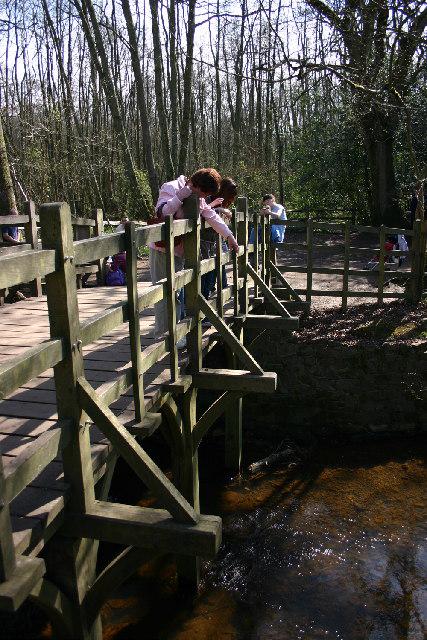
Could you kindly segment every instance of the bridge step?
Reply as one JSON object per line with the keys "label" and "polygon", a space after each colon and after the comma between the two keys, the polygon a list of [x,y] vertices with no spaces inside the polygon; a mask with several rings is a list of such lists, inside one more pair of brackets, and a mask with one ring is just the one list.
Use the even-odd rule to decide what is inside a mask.
{"label": "bridge step", "polygon": [[0,610],[11,612],[15,612],[29,595],[33,588],[45,573],[45,564],[43,559],[39,558],[31,558],[24,556],[17,556],[15,569],[11,577],[6,581],[0,583]]}
{"label": "bridge step", "polygon": [[275,391],[277,386],[277,374],[274,372],[264,372],[261,374],[255,374],[246,370],[226,369],[213,369],[203,368],[198,372],[193,375],[193,383],[195,387],[207,389],[234,391],[266,393],[271,393]]}
{"label": "bridge step", "polygon": [[155,509],[96,501],[86,514],[76,516],[71,513],[64,526],[63,531],[66,535],[89,538],[131,546],[156,549],[158,551],[205,557],[213,557],[217,552],[221,542],[221,518],[216,516],[204,515],[199,516],[198,522],[193,525],[175,521],[167,510]]}

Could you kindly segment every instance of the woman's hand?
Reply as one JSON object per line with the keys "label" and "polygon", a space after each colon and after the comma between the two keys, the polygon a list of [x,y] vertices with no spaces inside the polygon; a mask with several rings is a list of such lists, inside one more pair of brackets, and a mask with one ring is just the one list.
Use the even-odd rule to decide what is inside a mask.
{"label": "woman's hand", "polygon": [[224,200],[224,198],[217,198],[208,205],[212,208],[214,208],[222,204]]}
{"label": "woman's hand", "polygon": [[229,249],[238,252],[239,250],[239,245],[236,240],[232,234],[231,234],[226,238],[228,245]]}
{"label": "woman's hand", "polygon": [[218,209],[217,207],[217,212],[228,220],[231,220],[232,218],[232,214],[230,210],[226,208],[220,207]]}

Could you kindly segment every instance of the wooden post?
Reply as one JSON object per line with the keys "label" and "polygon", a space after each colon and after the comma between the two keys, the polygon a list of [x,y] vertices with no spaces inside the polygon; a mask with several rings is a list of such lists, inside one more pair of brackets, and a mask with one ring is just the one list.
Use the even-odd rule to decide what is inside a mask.
{"label": "wooden post", "polygon": [[[31,245],[32,249],[37,250],[38,246],[37,226],[36,219],[36,209],[34,201],[26,201],[23,206],[24,214],[29,216],[29,222],[25,226],[25,241]],[[41,277],[37,277],[30,283],[31,289],[31,295],[38,297],[42,295]]]}
{"label": "wooden post", "polygon": [[9,504],[5,496],[6,489],[4,476],[2,459],[0,454],[0,583],[10,579],[16,567],[16,561],[9,508]]}
{"label": "wooden post", "polygon": [[216,294],[217,302],[217,312],[219,317],[223,318],[223,306],[224,302],[222,278],[222,272],[223,268],[222,263],[222,245],[223,239],[218,233],[216,240],[216,258],[215,262],[216,266],[216,274],[217,296]]}
{"label": "wooden post", "polygon": [[306,302],[311,305],[312,289],[312,284],[313,276],[312,272],[313,266],[313,221],[312,217],[309,217],[307,223],[307,234],[306,238],[307,248],[307,272],[306,295]]}
{"label": "wooden post", "polygon": [[[236,474],[240,473],[242,450],[242,398],[240,397],[233,401],[227,408],[225,412],[225,468]],[[227,356],[227,366],[232,369],[237,367],[237,363],[236,358],[232,351],[227,346],[226,350]],[[234,332],[239,340],[243,343],[243,330],[241,325],[235,327]]]}
{"label": "wooden post", "polygon": [[[193,507],[196,513],[200,513],[199,490],[198,455],[197,448],[193,448],[192,432],[196,423],[197,388],[190,387],[183,396],[183,407],[182,411],[183,425],[183,457],[181,461],[181,468],[179,474],[179,489],[183,496]],[[180,586],[186,590],[197,592],[200,578],[200,559],[197,557],[185,556],[177,556],[177,566],[178,578]]]}
{"label": "wooden post", "polygon": [[261,221],[261,251],[262,255],[261,266],[261,276],[263,281],[266,282],[266,268],[267,264],[266,255],[266,216],[262,214]]}
{"label": "wooden post", "polygon": [[379,246],[380,250],[379,254],[378,275],[378,294],[377,301],[379,305],[383,303],[384,274],[385,270],[385,243],[386,237],[385,230],[385,226],[383,223],[380,228],[379,241]]}
{"label": "wooden post", "polygon": [[[187,313],[196,319],[196,325],[187,335],[187,348],[189,360],[188,373],[195,373],[199,371],[202,365],[202,341],[201,318],[198,301],[201,294],[200,251],[200,226],[199,199],[195,196],[191,196],[183,202],[184,216],[194,222],[194,230],[185,236],[185,267],[194,269],[194,276],[191,282],[185,286],[185,300]],[[198,457],[197,450],[193,451],[192,436],[192,431],[196,423],[196,413],[197,391],[192,385],[185,393],[183,397],[183,437],[184,453],[179,474],[180,482],[179,488],[184,497],[194,508],[196,512],[200,513],[198,482]],[[179,556],[177,560],[178,580],[183,587],[197,592],[200,575],[200,563],[197,557],[185,557]]]}
{"label": "wooden post", "polygon": [[246,266],[247,265],[249,256],[248,251],[248,205],[246,197],[239,197],[237,200],[236,210],[244,214],[244,220],[238,223],[237,230],[237,238],[238,244],[243,246],[244,250],[243,255],[239,257],[238,264],[238,274],[240,279],[243,279],[243,287],[239,292],[239,310],[241,314],[246,315],[248,311],[249,304],[248,277]]}
{"label": "wooden post", "polygon": [[[254,260],[254,268],[257,273],[259,272],[259,246],[258,229],[259,227],[258,222],[259,216],[257,212],[253,216],[254,240],[254,254],[253,252]],[[258,296],[258,285],[254,283],[254,297],[257,298]]]}
{"label": "wooden post", "polygon": [[271,271],[270,267],[271,251],[271,244],[272,246],[271,237],[271,218],[269,214],[266,218],[266,224],[265,247],[266,265],[265,274],[265,281],[268,287],[271,287]]}
{"label": "wooden post", "polygon": [[348,297],[349,271],[350,242],[350,222],[346,220],[344,230],[344,247],[343,282],[342,305],[342,310],[346,312],[348,305]]}
{"label": "wooden post", "polygon": [[189,359],[189,363],[188,370],[190,374],[199,371],[202,365],[202,339],[201,316],[199,309],[198,299],[201,294],[201,284],[200,225],[199,200],[196,196],[192,195],[184,201],[183,207],[185,218],[193,220],[194,226],[193,231],[184,236],[185,260],[185,267],[194,269],[194,276],[191,282],[185,285],[185,298],[186,312],[196,320],[195,326],[187,335],[187,351]]}
{"label": "wooden post", "polygon": [[[233,278],[233,311],[235,317],[239,314],[239,299],[238,276],[239,272],[238,267],[238,256],[236,252],[232,252]],[[231,226],[234,237],[238,240],[238,227],[236,219],[236,215],[237,211],[234,208],[232,221]]]}
{"label": "wooden post", "polygon": [[[36,206],[32,200],[29,201],[24,203],[24,215],[28,216],[29,220],[25,227],[25,242],[31,245],[32,249],[39,249],[39,241],[37,235]],[[42,282],[40,277],[38,278],[34,278],[30,284],[31,288],[31,295],[38,297],[42,295]]]}
{"label": "wooden post", "polygon": [[416,304],[421,300],[424,286],[426,255],[426,222],[419,219],[414,221],[413,230],[413,236],[411,250],[411,276],[410,287],[408,292],[410,301],[414,304]]}
{"label": "wooden post", "polygon": [[174,227],[173,216],[165,216],[165,237],[166,259],[166,269],[167,291],[166,299],[169,339],[170,361],[171,381],[174,382],[177,380],[179,374],[178,357],[178,352],[176,344],[176,301],[175,278],[174,234]]}
{"label": "wooden post", "polygon": [[[47,298],[51,338],[62,338],[66,348],[66,357],[54,367],[54,374],[57,400],[58,418],[73,421],[70,440],[62,453],[65,482],[71,487],[67,507],[75,513],[85,513],[95,500],[88,422],[80,407],[77,394],[77,379],[84,374],[82,347],[77,297],[72,225],[69,206],[65,202],[41,205],[40,217],[42,244],[44,249],[54,249],[58,251],[61,267],[46,277]],[[57,534],[46,549],[46,562],[49,574],[57,585],[62,588],[74,604],[73,619],[73,637],[79,640],[100,640],[102,636],[100,617],[96,619],[93,625],[87,625],[82,605],[88,588],[95,580],[98,543],[88,539],[65,540]]]}
{"label": "wooden post", "polygon": [[[98,208],[93,211],[93,217],[95,221],[95,226],[93,231],[93,235],[97,237],[102,235],[104,231],[104,225],[103,210]],[[105,259],[100,259],[96,261],[98,267],[98,271],[96,275],[97,281],[98,286],[103,286],[105,283]]]}
{"label": "wooden post", "polygon": [[126,224],[125,229],[126,263],[126,271],[128,306],[130,345],[132,365],[132,374],[133,392],[135,411],[135,419],[137,423],[141,422],[145,414],[144,393],[142,366],[140,331],[140,325],[138,299],[137,276],[137,258],[138,250],[136,242],[135,223],[132,221]]}

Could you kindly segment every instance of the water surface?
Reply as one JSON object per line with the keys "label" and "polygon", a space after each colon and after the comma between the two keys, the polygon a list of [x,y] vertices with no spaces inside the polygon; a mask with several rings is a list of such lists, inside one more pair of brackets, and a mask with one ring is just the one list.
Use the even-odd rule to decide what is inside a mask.
{"label": "water surface", "polygon": [[119,640],[147,639],[200,640],[232,639],[267,640],[331,639],[338,640],[424,640],[427,636],[427,489],[426,440],[406,439],[390,442],[381,441],[317,448],[304,466],[223,482],[216,471],[220,466],[211,450],[205,461],[201,455],[202,479],[201,487],[203,511],[223,515],[224,542],[216,559],[206,565],[200,595],[195,599],[178,593],[173,558],[165,557],[148,565],[118,590],[103,608],[104,638]]}

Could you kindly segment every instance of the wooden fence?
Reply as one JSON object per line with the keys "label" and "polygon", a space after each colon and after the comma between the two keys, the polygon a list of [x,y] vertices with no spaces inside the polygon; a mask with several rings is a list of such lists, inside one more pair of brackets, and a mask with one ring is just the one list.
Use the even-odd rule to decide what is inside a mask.
{"label": "wooden fence", "polygon": [[[310,305],[314,296],[341,297],[343,310],[347,308],[349,298],[374,298],[381,305],[385,298],[397,299],[404,298],[414,303],[418,302],[423,295],[425,275],[427,222],[416,220],[412,229],[391,228],[384,225],[380,227],[353,225],[349,221],[337,222],[319,222],[309,218],[305,220],[273,220],[273,224],[284,225],[290,230],[297,230],[306,236],[301,242],[289,241],[270,245],[268,263],[265,267],[263,255],[262,267],[265,281],[271,285],[273,278],[272,290],[281,298],[289,298],[302,303],[301,295],[305,296],[305,302]],[[411,257],[411,271],[399,274],[406,279],[406,291],[384,291],[388,269],[394,267],[386,261],[390,258],[406,258]],[[305,254],[305,265],[277,265],[275,249],[284,249],[287,256],[291,256],[295,250],[302,250]],[[341,276],[341,289],[313,288],[313,278],[315,274]],[[412,243],[409,251],[397,250],[386,251],[385,247],[387,235],[403,234]],[[327,267],[316,265],[315,255],[332,255],[342,255],[342,267]],[[288,273],[306,273],[306,288],[292,288],[284,276]],[[356,234],[367,234],[377,237],[376,247],[363,247],[354,245]],[[362,290],[351,289],[351,279],[355,277],[363,277],[376,278],[376,286],[368,285]],[[315,233],[341,236],[341,241],[332,245],[315,242]],[[374,268],[352,268],[351,263],[356,257],[367,262],[375,255],[378,261]],[[262,232],[262,244],[268,244],[269,233]]]}

